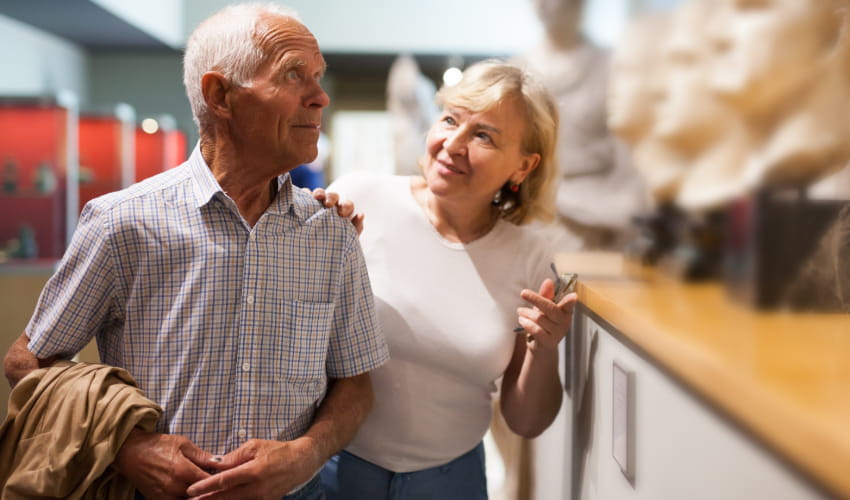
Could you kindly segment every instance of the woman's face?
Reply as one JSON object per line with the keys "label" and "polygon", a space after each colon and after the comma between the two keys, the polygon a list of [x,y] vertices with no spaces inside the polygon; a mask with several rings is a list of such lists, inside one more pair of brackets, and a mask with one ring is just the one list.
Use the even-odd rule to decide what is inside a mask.
{"label": "woman's face", "polygon": [[474,200],[489,204],[498,190],[508,181],[519,183],[536,167],[540,159],[540,154],[523,155],[521,145],[524,120],[519,103],[514,99],[508,99],[486,111],[478,113],[459,107],[447,107],[429,131],[426,142],[427,156],[423,171],[429,190],[438,197]]}

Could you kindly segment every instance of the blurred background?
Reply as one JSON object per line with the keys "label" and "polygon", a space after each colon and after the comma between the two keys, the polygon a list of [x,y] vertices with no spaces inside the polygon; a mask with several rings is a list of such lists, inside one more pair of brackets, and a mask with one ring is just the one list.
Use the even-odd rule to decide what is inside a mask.
{"label": "blurred background", "polygon": [[[15,201],[0,199],[0,257],[59,258],[78,211],[90,198],[122,187],[180,163],[198,139],[182,83],[181,50],[189,33],[200,21],[229,2],[222,0],[158,0],[144,1],[94,0],[5,0],[0,3],[0,153],[5,194],[16,194]],[[369,168],[378,171],[405,171],[395,160],[402,145],[394,144],[393,133],[399,131],[392,104],[417,99],[419,108],[428,108],[434,91],[451,72],[488,57],[512,57],[531,52],[547,36],[534,0],[405,1],[363,0],[357,2],[296,0],[288,2],[316,35],[329,66],[324,85],[332,104],[324,115],[322,151],[313,168],[299,171],[298,182],[310,186],[321,185],[350,169]],[[648,12],[672,8],[679,0],[593,0],[563,4],[585,4],[568,21],[593,47],[610,48],[630,19]],[[412,69],[399,68],[395,88],[388,85],[391,67],[401,54],[412,57]],[[38,212],[36,220],[24,225],[11,213]]]}
{"label": "blurred background", "polygon": [[[63,252],[82,206],[91,198],[121,188],[181,163],[199,138],[182,83],[182,50],[187,37],[199,22],[231,1],[221,0],[1,0],[0,5],[0,173],[3,185],[0,203],[0,344],[4,350],[26,325],[42,287]],[[323,134],[318,161],[296,177],[303,186],[323,185],[348,170],[366,168],[383,172],[410,172],[413,163],[399,164],[404,147],[418,148],[431,116],[433,92],[456,72],[477,61],[491,57],[510,58],[532,53],[548,36],[535,0],[293,0],[282,3],[295,9],[318,40],[329,67],[323,85],[332,100],[323,117]],[[495,498],[530,498],[533,483],[538,483],[536,498],[563,498],[565,454],[562,444],[566,428],[561,419],[550,450],[540,451],[537,472],[530,473],[528,446],[505,465],[496,453],[490,461],[491,488]],[[600,48],[593,58],[604,66],[606,53],[631,19],[646,13],[671,9],[681,0],[592,0],[559,2],[582,7],[559,15],[584,45]],[[93,344],[80,359],[97,360]],[[8,388],[0,383],[0,404],[5,405]],[[572,238],[564,244],[573,248],[578,244]],[[492,454],[495,444],[488,440],[488,449]]]}
{"label": "blurred background", "polygon": [[[83,109],[109,108],[122,101],[134,107],[138,117],[171,114],[192,143],[196,136],[181,82],[180,53],[187,36],[200,21],[229,2],[218,0],[158,0],[144,1],[96,0],[3,0],[0,9],[0,96],[51,96],[65,89],[76,94]],[[455,58],[460,58],[460,65],[482,57],[512,55],[532,48],[543,33],[530,0],[400,1],[374,0],[347,1],[337,0],[295,0],[285,3],[296,9],[316,36],[330,65],[326,85],[332,99],[333,110],[384,110],[384,90],[390,65],[398,53],[415,54],[424,73],[437,82]],[[627,19],[639,13],[676,4],[678,0],[588,0],[582,23],[589,37],[601,44],[610,45]]]}
{"label": "blurred background", "polygon": [[[322,186],[351,170],[414,174],[424,134],[434,117],[433,94],[471,63],[491,57],[508,58],[537,72],[561,106],[559,214],[557,224],[542,227],[562,251],[617,251],[683,281],[725,280],[725,286],[750,306],[850,311],[850,209],[850,172],[844,167],[850,154],[850,92],[833,94],[793,76],[783,88],[785,73],[825,81],[816,70],[801,70],[805,54],[790,67],[769,67],[765,61],[790,60],[801,54],[785,42],[823,31],[816,23],[790,35],[778,28],[805,17],[791,5],[816,5],[819,0],[777,2],[706,0],[288,0],[318,40],[329,67],[323,85],[332,102],[324,114],[318,159],[293,171],[293,180],[304,187]],[[75,226],[84,202],[182,163],[199,138],[182,83],[182,51],[186,38],[199,22],[231,1],[221,0],[0,0],[0,348],[5,349],[22,331]],[[568,499],[572,408],[567,404],[555,425],[531,445],[500,436],[488,437],[488,470],[493,500]],[[736,70],[767,68],[768,92],[754,84],[720,106],[710,97],[697,96],[716,55],[736,45],[745,54]],[[757,43],[718,41],[706,32],[721,5]],[[787,112],[791,102],[808,101],[809,90],[782,96],[781,89],[813,87],[818,112]],[[794,148],[800,142],[830,154],[820,157]],[[842,89],[850,89],[841,67],[832,74]],[[756,103],[765,95],[777,97],[756,114]],[[837,139],[810,124],[828,122]],[[812,278],[795,288],[787,285],[797,275]],[[738,195],[763,192],[770,192],[737,202]],[[0,404],[5,404],[7,387],[0,383]],[[81,356],[97,359],[95,350]],[[810,203],[809,196],[829,203]]]}

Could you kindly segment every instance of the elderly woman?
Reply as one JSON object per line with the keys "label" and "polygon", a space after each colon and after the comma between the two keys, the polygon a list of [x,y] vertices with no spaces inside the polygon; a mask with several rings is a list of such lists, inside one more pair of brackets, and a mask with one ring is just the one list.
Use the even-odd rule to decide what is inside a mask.
{"label": "elderly woman", "polygon": [[[378,500],[431,498],[471,500],[487,497],[482,440],[491,420],[492,396],[501,381],[500,408],[510,428],[522,436],[535,437],[550,425],[559,409],[563,395],[558,373],[558,344],[568,332],[576,295],[570,294],[555,304],[549,269],[552,251],[543,239],[524,225],[533,219],[551,219],[554,212],[555,146],[558,114],[551,96],[525,72],[502,62],[486,61],[467,68],[459,85],[443,88],[436,97],[443,110],[427,135],[427,151],[421,163],[422,177],[381,177],[363,174],[341,178],[329,188],[354,202],[368,217],[361,239],[378,311],[391,351],[391,361],[371,374],[376,398],[373,411],[347,449],[327,463],[321,476],[329,498]],[[520,336],[514,332],[518,324],[526,331]]]}

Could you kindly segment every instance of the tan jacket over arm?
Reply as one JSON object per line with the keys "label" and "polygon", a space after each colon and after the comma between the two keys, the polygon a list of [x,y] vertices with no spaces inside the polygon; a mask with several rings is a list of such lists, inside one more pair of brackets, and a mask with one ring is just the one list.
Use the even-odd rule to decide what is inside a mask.
{"label": "tan jacket over arm", "polygon": [[74,363],[61,361],[51,367],[33,371],[16,385],[10,397],[8,414],[0,429],[0,497],[7,499],[42,497],[77,499],[133,499],[134,487],[110,467],[118,450],[131,430],[136,426],[151,432],[162,412],[161,408],[146,398],[128,372],[119,368],[98,364]]}

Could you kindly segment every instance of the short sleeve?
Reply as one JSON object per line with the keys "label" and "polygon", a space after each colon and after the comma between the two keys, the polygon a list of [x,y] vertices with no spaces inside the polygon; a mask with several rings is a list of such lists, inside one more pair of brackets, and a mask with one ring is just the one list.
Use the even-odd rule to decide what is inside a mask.
{"label": "short sleeve", "polygon": [[30,340],[28,347],[39,359],[53,356],[70,357],[83,349],[86,345],[110,318],[115,276],[112,268],[107,233],[103,224],[104,215],[89,204],[84,210],[71,242],[62,259],[56,272],[48,281],[40,296],[34,314],[25,330]]}
{"label": "short sleeve", "polygon": [[383,333],[377,320],[372,291],[362,250],[357,239],[353,237],[345,252],[340,293],[335,305],[333,325],[327,362],[327,375],[332,378],[344,378],[367,372],[385,363],[389,358],[389,353]]}

